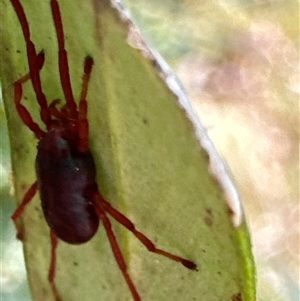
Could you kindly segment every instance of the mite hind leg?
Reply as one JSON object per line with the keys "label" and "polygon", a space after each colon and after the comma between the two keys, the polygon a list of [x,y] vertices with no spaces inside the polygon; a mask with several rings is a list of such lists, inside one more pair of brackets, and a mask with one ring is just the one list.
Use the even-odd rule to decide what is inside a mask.
{"label": "mite hind leg", "polygon": [[56,267],[56,253],[58,242],[58,238],[54,232],[54,231],[51,230],[50,232],[51,248],[51,258],[48,276],[48,280],[50,284],[55,300],[56,301],[62,301],[62,300],[59,294],[55,283]]}
{"label": "mite hind leg", "polygon": [[112,229],[111,223],[105,212],[101,207],[102,206],[95,206],[96,211],[100,219],[103,223],[103,225],[107,234],[111,247],[112,250],[117,263],[129,288],[131,293],[134,300],[135,301],[141,301],[141,299],[133,282],[127,270],[127,266],[125,262],[124,258]]}
{"label": "mite hind leg", "polygon": [[37,181],[35,181],[32,185],[27,191],[22,201],[15,211],[11,217],[15,225],[17,232],[17,238],[21,240],[23,240],[24,234],[23,235],[23,230],[19,222],[18,223],[18,219],[22,214],[27,204],[32,200],[36,193],[38,188]]}
{"label": "mite hind leg", "polygon": [[106,212],[110,215],[117,221],[134,234],[139,241],[151,252],[158,254],[180,263],[187,268],[193,270],[197,270],[197,266],[194,262],[179,256],[158,248],[155,245],[151,240],[142,233],[136,229],[134,224],[124,215],[120,212],[114,208],[105,200],[103,198],[99,193],[96,198],[98,205]]}

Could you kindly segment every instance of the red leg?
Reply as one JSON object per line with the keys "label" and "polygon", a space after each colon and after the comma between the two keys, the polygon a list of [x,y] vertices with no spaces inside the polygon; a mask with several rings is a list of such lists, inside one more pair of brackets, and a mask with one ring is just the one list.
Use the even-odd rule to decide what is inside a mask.
{"label": "red leg", "polygon": [[197,267],[195,263],[191,261],[178,256],[158,248],[155,245],[151,240],[142,233],[136,230],[136,229],[133,223],[125,216],[121,213],[115,209],[106,201],[99,195],[97,195],[97,200],[100,206],[108,213],[117,221],[120,223],[135,235],[147,249],[151,252],[162,255],[168,258],[181,263],[186,267],[189,269],[193,270],[197,270]]}
{"label": "red leg", "polygon": [[121,271],[125,279],[133,297],[135,301],[141,301],[141,299],[132,280],[131,280],[130,276],[127,271],[127,266],[126,264],[118,243],[112,229],[111,224],[103,209],[99,206],[95,206],[97,213],[99,217],[102,221],[108,237],[114,256]]}
{"label": "red leg", "polygon": [[[26,75],[22,77],[14,83],[14,98],[16,106],[17,112],[18,110],[19,115],[25,124],[30,130],[34,132],[35,136],[39,139],[41,139],[45,134],[45,132],[40,128],[38,124],[34,122],[31,116],[31,115],[26,108],[26,107],[21,104],[22,97],[23,93],[22,85],[27,81],[30,79],[30,74],[26,74]],[[39,71],[42,67],[44,62],[44,53],[40,52],[37,57],[39,64]]]}
{"label": "red leg", "polygon": [[17,221],[18,219],[22,214],[23,213],[26,206],[33,198],[36,193],[38,188],[37,181],[35,181],[32,185],[27,191],[21,203],[17,208],[11,217],[14,223],[17,230],[17,238],[21,240],[23,240],[24,237],[23,232],[20,225]]}
{"label": "red leg", "polygon": [[[23,32],[26,44],[28,60],[30,77],[36,96],[38,102],[41,108],[41,118],[44,123],[48,128],[50,127],[51,117],[50,112],[48,109],[47,101],[45,95],[42,90],[40,75],[40,71],[41,57],[43,57],[43,52],[37,54],[34,43],[30,40],[30,32],[28,22],[23,8],[19,0],[11,0],[11,2],[19,19]],[[15,90],[20,91],[20,87],[15,88]]]}
{"label": "red leg", "polygon": [[90,78],[91,73],[94,62],[92,58],[93,57],[88,56],[85,58],[84,67],[84,74],[82,80],[82,86],[80,98],[80,101],[82,101],[86,100],[87,93],[88,89],[88,85]]}
{"label": "red leg", "polygon": [[24,123],[35,135],[38,139],[40,139],[44,136],[45,132],[40,128],[38,124],[34,122],[32,118],[30,113],[28,111],[21,103],[22,93],[23,95],[22,86],[20,80],[14,83],[14,89],[16,108],[17,110],[19,115]]}
{"label": "red leg", "polygon": [[78,147],[80,152],[87,152],[89,148],[88,144],[89,130],[89,126],[87,118],[87,103],[86,99],[88,88],[88,84],[90,79],[91,71],[92,73],[93,59],[89,56],[85,58],[84,69],[84,74],[82,80],[82,86],[79,105],[79,127],[78,131],[79,135],[79,143]]}
{"label": "red leg", "polygon": [[49,109],[51,113],[51,115],[55,117],[60,120],[64,119],[64,115],[62,113],[56,106],[60,101],[59,99],[56,99],[52,101],[49,106]]}
{"label": "red leg", "polygon": [[58,243],[58,239],[55,233],[51,230],[50,232],[51,246],[51,260],[49,270],[48,279],[51,286],[52,291],[54,295],[56,301],[62,301],[55,284],[56,264],[56,251]]}
{"label": "red leg", "polygon": [[71,85],[69,70],[68,60],[68,56],[67,52],[65,48],[64,33],[62,23],[61,15],[58,3],[56,0],[51,0],[51,6],[54,23],[56,30],[58,42],[59,54],[59,70],[61,82],[63,90],[66,100],[68,109],[73,119],[77,119],[78,112],[77,111],[77,106],[75,102]]}

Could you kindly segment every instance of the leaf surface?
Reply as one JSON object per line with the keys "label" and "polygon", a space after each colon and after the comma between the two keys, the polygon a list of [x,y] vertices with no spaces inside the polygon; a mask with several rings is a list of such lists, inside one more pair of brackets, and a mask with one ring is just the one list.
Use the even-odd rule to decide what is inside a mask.
{"label": "leaf surface", "polygon": [[[176,263],[161,256],[152,254],[126,229],[112,220],[114,230],[129,268],[129,272],[141,296],[143,301],[152,300],[219,300],[240,301],[255,300],[254,271],[249,239],[238,195],[225,167],[191,108],[175,77],[161,59],[151,51],[140,37],[137,30],[117,1],[80,1],[60,0],[60,4],[70,68],[71,81],[75,97],[79,99],[84,58],[88,55],[92,56],[95,62],[87,96],[90,131],[90,147],[96,161],[98,188],[109,202],[133,221],[138,229],[154,241],[157,246],[191,260],[198,264],[198,271],[191,271]],[[104,229],[101,225],[99,231],[90,242],[79,246],[71,246],[63,242],[59,243],[56,282],[64,301],[133,300],[113,256]],[[26,48],[20,25],[9,0],[1,0],[2,28],[1,63],[4,97],[8,120],[12,154],[12,160],[16,197],[19,203],[27,189],[36,179],[34,168],[37,140],[32,133],[22,122],[15,108],[13,90],[13,82],[28,72]],[[27,207],[22,217],[25,235],[24,247],[29,278],[34,300],[54,300],[47,278],[50,256],[49,228],[44,219],[38,195]],[[32,40],[38,51],[45,50],[45,63],[41,71],[43,89],[49,102],[58,98],[64,101],[58,70],[57,43],[49,1],[22,1],[30,27]],[[43,127],[39,115],[39,109],[30,80],[24,86],[23,102],[37,122]]]}

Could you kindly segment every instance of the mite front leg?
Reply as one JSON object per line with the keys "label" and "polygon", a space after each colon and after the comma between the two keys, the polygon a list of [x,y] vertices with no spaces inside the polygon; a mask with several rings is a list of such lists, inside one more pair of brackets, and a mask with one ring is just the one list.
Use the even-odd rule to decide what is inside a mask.
{"label": "mite front leg", "polygon": [[65,38],[62,21],[59,5],[57,0],[51,0],[50,2],[53,18],[57,36],[59,51],[58,60],[59,58],[59,71],[62,87],[65,97],[67,104],[67,108],[73,119],[77,119],[78,114],[76,102],[75,102],[71,85],[68,60],[68,54],[65,48]]}
{"label": "mite front leg", "polygon": [[[41,139],[45,134],[45,133],[39,126],[36,122],[34,122],[31,115],[25,106],[21,104],[21,102],[23,94],[23,90],[22,85],[26,82],[31,79],[29,73],[22,77],[14,83],[14,99],[17,111],[18,111],[19,115],[24,123],[35,135],[38,139]],[[39,70],[42,68],[44,61],[44,53],[40,52],[37,57],[38,64]]]}
{"label": "mite front leg", "polygon": [[[36,52],[35,45],[31,40],[31,36],[29,28],[29,24],[24,11],[22,5],[19,0],[10,0],[18,17],[21,25],[25,40],[26,44],[27,56],[28,61],[30,78],[32,83],[33,88],[35,92],[37,100],[40,105],[41,109],[41,118],[45,125],[49,128],[51,119],[50,113],[48,109],[47,101],[45,95],[42,90],[41,80],[39,72],[43,64],[44,60],[44,55],[43,51],[39,53]],[[18,83],[17,90],[22,92]]]}
{"label": "mite front leg", "polygon": [[84,74],[82,78],[82,87],[80,96],[79,107],[79,123],[78,127],[79,141],[78,145],[79,151],[84,153],[88,151],[89,147],[88,145],[89,141],[88,142],[89,134],[89,126],[87,118],[87,114],[88,106],[86,99],[88,88],[88,86],[92,70],[93,62],[94,64],[93,59],[89,56],[88,55],[85,59],[84,68]]}

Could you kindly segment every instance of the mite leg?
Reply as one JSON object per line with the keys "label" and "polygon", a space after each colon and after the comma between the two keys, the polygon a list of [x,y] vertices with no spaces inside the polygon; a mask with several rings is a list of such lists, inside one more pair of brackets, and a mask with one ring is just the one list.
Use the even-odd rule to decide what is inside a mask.
{"label": "mite leg", "polygon": [[[48,109],[47,101],[45,95],[42,90],[41,80],[39,72],[40,72],[40,60],[43,55],[42,53],[37,54],[34,43],[31,40],[29,26],[24,10],[19,0],[10,0],[18,17],[21,25],[26,44],[27,54],[28,58],[29,70],[30,77],[36,96],[38,102],[41,108],[41,118],[45,125],[49,128],[51,119],[50,113]],[[20,85],[17,89],[20,92]]]}
{"label": "mite leg", "polygon": [[51,0],[51,8],[55,27],[57,36],[59,52],[59,70],[61,82],[63,90],[67,104],[67,107],[73,119],[77,119],[78,114],[76,102],[75,102],[71,85],[70,74],[69,75],[68,55],[65,47],[64,32],[63,28],[61,15],[59,7],[57,0]]}
{"label": "mite leg", "polygon": [[155,245],[151,240],[142,233],[136,230],[136,229],[133,223],[125,216],[121,213],[115,209],[106,201],[99,195],[97,198],[99,201],[100,206],[108,213],[117,221],[120,223],[135,235],[149,251],[158,254],[162,255],[166,257],[175,261],[179,262],[189,269],[193,270],[197,270],[197,265],[193,262],[158,248]]}
{"label": "mite leg", "polygon": [[[14,83],[14,99],[18,113],[24,123],[35,135],[38,139],[40,139],[44,136],[45,132],[40,128],[38,124],[34,122],[29,112],[26,108],[26,107],[21,104],[23,93],[22,85],[27,81],[30,79],[30,74],[26,74],[26,75],[22,77]],[[44,61],[44,55],[42,51],[41,53],[39,53],[37,58],[39,67],[39,69],[41,69],[43,65]]]}
{"label": "mite leg", "polygon": [[11,217],[14,223],[17,230],[17,238],[21,240],[23,240],[23,232],[21,227],[17,220],[21,216],[24,211],[25,207],[33,198],[37,191],[38,186],[36,180],[32,185],[27,191],[21,203],[17,208]]}
{"label": "mite leg", "polygon": [[50,234],[51,244],[51,260],[49,270],[48,279],[51,286],[51,288],[55,298],[55,301],[62,301],[55,284],[56,263],[56,251],[58,243],[58,239],[55,233],[51,230]]}
{"label": "mite leg", "polygon": [[103,209],[99,206],[96,205],[95,208],[97,213],[99,217],[102,221],[108,237],[114,256],[121,271],[125,279],[133,297],[134,301],[141,301],[141,299],[132,280],[131,280],[130,276],[127,271],[127,266],[126,264],[118,243],[114,234],[112,228],[111,224]]}
{"label": "mite leg", "polygon": [[49,109],[51,113],[51,115],[55,117],[60,120],[64,119],[65,116],[67,118],[68,116],[63,114],[63,112],[59,110],[56,106],[60,101],[59,99],[56,99],[52,101],[49,106]]}
{"label": "mite leg", "polygon": [[92,70],[93,63],[93,59],[89,56],[85,58],[84,69],[84,74],[82,80],[82,86],[79,105],[79,130],[78,128],[79,136],[79,143],[78,147],[80,152],[85,152],[89,149],[88,145],[89,131],[89,126],[87,118],[87,107],[88,107],[86,99],[88,89],[88,85],[90,78]]}

